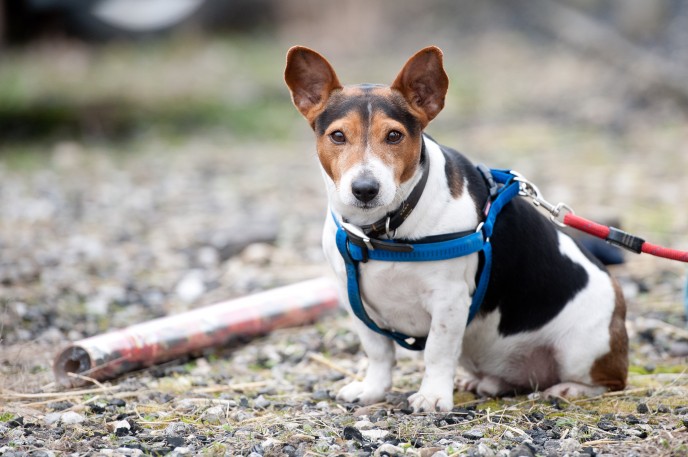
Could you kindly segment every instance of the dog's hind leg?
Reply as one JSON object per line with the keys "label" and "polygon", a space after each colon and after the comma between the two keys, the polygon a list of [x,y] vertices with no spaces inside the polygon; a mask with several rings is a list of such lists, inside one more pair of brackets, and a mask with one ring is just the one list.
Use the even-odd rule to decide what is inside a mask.
{"label": "dog's hind leg", "polygon": [[543,394],[546,398],[557,397],[571,398],[582,397],[591,397],[600,395],[604,393],[608,390],[606,386],[590,385],[574,382],[563,382],[550,387],[543,392]]}

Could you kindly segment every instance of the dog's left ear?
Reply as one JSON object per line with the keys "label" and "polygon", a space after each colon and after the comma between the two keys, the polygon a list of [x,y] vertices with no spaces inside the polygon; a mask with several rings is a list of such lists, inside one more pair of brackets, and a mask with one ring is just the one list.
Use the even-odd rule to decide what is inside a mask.
{"label": "dog's left ear", "polygon": [[412,107],[425,117],[422,123],[424,128],[443,108],[449,82],[447,75],[443,67],[443,53],[438,47],[430,46],[419,51],[409,59],[396,78],[391,87],[401,92]]}
{"label": "dog's left ear", "polygon": [[291,93],[294,104],[307,120],[312,124],[316,116],[324,107],[332,91],[342,87],[331,65],[322,55],[308,48],[301,46],[294,46],[287,52],[287,63],[284,76]]}

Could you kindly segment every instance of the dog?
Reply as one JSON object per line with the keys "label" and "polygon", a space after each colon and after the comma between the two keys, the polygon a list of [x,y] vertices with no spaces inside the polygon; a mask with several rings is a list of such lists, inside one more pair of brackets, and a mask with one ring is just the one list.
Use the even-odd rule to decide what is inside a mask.
{"label": "dog", "polygon": [[[323,252],[339,280],[345,303],[360,296],[364,315],[352,319],[369,362],[363,380],[348,383],[337,394],[338,401],[367,404],[383,401],[392,384],[392,373],[396,358],[393,332],[424,339],[424,374],[419,390],[407,399],[414,412],[449,411],[453,406],[454,378],[458,363],[471,375],[457,386],[481,396],[496,396],[537,391],[549,396],[591,396],[625,388],[628,366],[628,340],[625,327],[625,302],[619,287],[602,264],[549,221],[525,199],[516,197],[502,208],[489,238],[492,252],[491,270],[480,309],[467,327],[471,305],[485,261],[478,252],[454,258],[425,262],[357,261],[353,280],[347,268],[352,239],[367,253],[380,252],[380,247],[413,246],[414,240],[435,239],[449,233],[478,232],[485,217],[483,209],[495,184],[463,155],[434,141],[423,130],[443,110],[448,84],[441,50],[433,46],[420,50],[407,61],[391,85],[365,84],[343,86],[329,62],[320,53],[297,45],[288,51],[285,79],[294,104],[313,129],[329,204],[323,235]],[[348,237],[343,248],[337,244],[343,226]],[[351,289],[351,281],[358,278],[359,289]]]}

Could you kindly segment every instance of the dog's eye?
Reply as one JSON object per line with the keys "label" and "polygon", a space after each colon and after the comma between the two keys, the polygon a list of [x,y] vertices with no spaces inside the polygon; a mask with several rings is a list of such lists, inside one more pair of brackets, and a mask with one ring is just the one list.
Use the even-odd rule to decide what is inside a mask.
{"label": "dog's eye", "polygon": [[346,138],[343,132],[339,130],[337,130],[329,134],[329,136],[331,140],[334,144],[340,145],[345,143],[346,142]]}
{"label": "dog's eye", "polygon": [[387,143],[392,144],[396,144],[400,142],[404,135],[400,132],[395,130],[391,130],[387,135],[386,139]]}

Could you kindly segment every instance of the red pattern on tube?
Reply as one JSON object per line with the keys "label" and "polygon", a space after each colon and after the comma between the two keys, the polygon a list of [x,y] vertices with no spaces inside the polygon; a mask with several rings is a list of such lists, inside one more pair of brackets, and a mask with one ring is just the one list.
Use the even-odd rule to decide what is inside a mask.
{"label": "red pattern on tube", "polygon": [[74,373],[97,380],[111,379],[127,372],[226,344],[235,339],[259,336],[276,329],[312,323],[325,313],[336,309],[340,303],[335,285],[328,278],[319,278],[196,309],[183,313],[150,321],[75,342],[62,350],[56,357],[53,364],[53,371],[59,384],[66,387],[75,387],[89,383],[83,379],[68,375]]}

